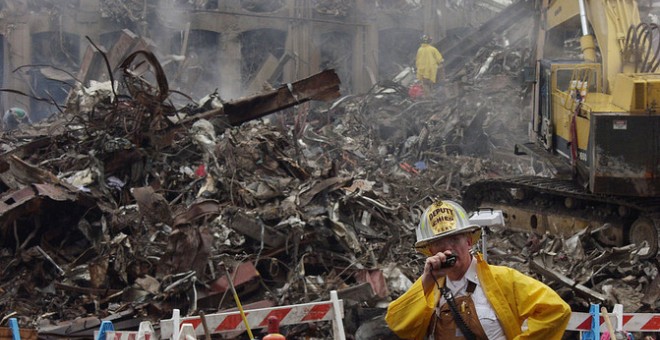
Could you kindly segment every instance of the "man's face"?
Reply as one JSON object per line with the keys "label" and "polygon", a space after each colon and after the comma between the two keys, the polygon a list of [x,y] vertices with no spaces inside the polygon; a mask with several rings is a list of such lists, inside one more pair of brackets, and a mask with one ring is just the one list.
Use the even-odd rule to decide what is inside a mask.
{"label": "man's face", "polygon": [[444,252],[448,250],[459,257],[459,259],[466,259],[470,258],[470,251],[472,244],[471,238],[468,233],[464,233],[442,238],[429,244],[429,249],[432,254],[436,254],[440,252]]}

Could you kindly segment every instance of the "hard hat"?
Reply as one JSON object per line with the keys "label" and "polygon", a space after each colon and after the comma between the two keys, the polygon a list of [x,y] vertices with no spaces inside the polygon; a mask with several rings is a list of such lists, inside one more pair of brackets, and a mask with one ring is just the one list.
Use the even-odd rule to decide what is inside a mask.
{"label": "hard hat", "polygon": [[434,203],[425,210],[416,229],[416,235],[417,241],[415,244],[415,249],[424,255],[429,256],[433,255],[428,248],[429,244],[444,237],[465,233],[470,233],[474,244],[478,241],[481,236],[481,227],[475,224],[471,224],[465,211],[458,203],[450,200],[443,200]]}
{"label": "hard hat", "polygon": [[425,34],[423,35],[422,35],[421,39],[420,39],[422,43],[431,43],[432,39],[431,36]]}

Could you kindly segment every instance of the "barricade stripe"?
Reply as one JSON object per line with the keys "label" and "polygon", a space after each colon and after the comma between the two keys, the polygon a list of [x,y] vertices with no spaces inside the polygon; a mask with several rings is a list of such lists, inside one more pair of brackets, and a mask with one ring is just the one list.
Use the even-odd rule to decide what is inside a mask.
{"label": "barricade stripe", "polygon": [[582,312],[573,312],[567,326],[567,330],[588,330],[591,328],[592,318],[591,314]]}
{"label": "barricade stripe", "polygon": [[624,326],[634,317],[631,315],[623,315],[622,317],[623,321],[622,322]]}
{"label": "barricade stripe", "polygon": [[642,329],[643,325],[647,323],[649,319],[642,316],[627,315],[623,315],[623,321],[624,321],[623,325],[624,329],[629,330],[635,330]]}
{"label": "barricade stripe", "polygon": [[624,329],[631,331],[660,331],[660,315],[654,314],[623,314],[624,325]]}
{"label": "barricade stripe", "polygon": [[332,305],[330,304],[326,304],[322,305],[318,305],[314,306],[313,307],[309,312],[301,321],[319,320],[323,318],[328,312],[331,309]]}
{"label": "barricade stripe", "polygon": [[[281,310],[281,308],[277,308],[279,309],[274,309],[269,311],[267,310],[261,310],[256,312],[252,311],[248,317],[247,317],[249,325],[253,329],[264,327],[260,325],[263,324],[266,317],[269,313],[277,310]],[[241,323],[238,327],[244,328],[244,324]]]}
{"label": "barricade stripe", "polygon": [[[640,313],[622,314],[622,322],[624,330],[631,331],[651,331],[660,332],[660,314]],[[589,313],[579,312],[573,312],[566,330],[581,331],[590,331],[593,317]],[[600,315],[599,320],[600,327],[604,327],[604,317]],[[614,324],[616,321],[616,315],[612,314],[609,316]]]}
{"label": "barricade stripe", "polygon": [[[235,330],[238,325],[240,325],[243,320],[240,314],[235,314],[231,315],[227,315],[224,319],[218,326],[214,331],[218,331]],[[250,314],[249,313],[245,313],[246,317]]]}
{"label": "barricade stripe", "polygon": [[289,313],[292,309],[293,308],[287,308],[285,309],[278,309],[270,311],[263,319],[259,325],[260,327],[264,327],[268,325],[268,318],[272,316],[276,316],[278,320],[284,320],[284,319]]}
{"label": "barricade stripe", "polygon": [[645,330],[652,330],[659,331],[660,329],[660,315],[655,315],[640,329]]}
{"label": "barricade stripe", "polygon": [[[137,331],[108,331],[110,332],[106,332],[106,339],[109,340],[137,340],[139,336],[139,332]],[[151,335],[153,335],[149,332],[145,332],[144,335],[144,340],[151,340]]]}
{"label": "barricade stripe", "polygon": [[589,316],[586,320],[576,327],[577,329],[582,330],[589,330],[591,327],[592,322],[593,318],[592,316]]}
{"label": "barricade stripe", "polygon": [[197,317],[196,318],[186,319],[181,320],[180,324],[180,328],[183,327],[184,324],[188,324],[192,325],[194,330],[197,331],[197,327],[201,324],[201,318]]}
{"label": "barricade stripe", "polygon": [[[137,332],[131,331],[109,331],[105,333],[106,335],[106,339],[111,340],[135,340],[137,336]],[[95,333],[95,338],[98,333],[96,331]]]}

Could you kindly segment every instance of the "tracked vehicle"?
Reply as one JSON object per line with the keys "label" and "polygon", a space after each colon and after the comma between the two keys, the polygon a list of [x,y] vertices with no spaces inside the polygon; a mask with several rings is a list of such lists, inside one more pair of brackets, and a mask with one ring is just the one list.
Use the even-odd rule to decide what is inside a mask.
{"label": "tracked vehicle", "polygon": [[[657,257],[660,241],[660,74],[658,70],[660,63],[660,30],[657,25],[641,23],[637,1],[632,0],[540,0],[535,75],[533,90],[533,107],[529,127],[530,142],[516,145],[516,154],[528,154],[550,166],[553,177],[534,176],[483,180],[468,186],[463,193],[463,205],[470,210],[487,207],[504,210],[507,225],[513,228],[568,236],[586,228],[597,231],[598,239],[605,244],[619,246],[633,243],[642,246],[639,255],[645,258]],[[570,60],[555,52],[573,32],[580,32],[581,59]]]}

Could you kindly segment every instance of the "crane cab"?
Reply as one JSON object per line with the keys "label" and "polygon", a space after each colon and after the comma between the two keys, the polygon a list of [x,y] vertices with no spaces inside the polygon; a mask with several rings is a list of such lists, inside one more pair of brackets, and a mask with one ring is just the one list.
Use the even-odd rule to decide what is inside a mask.
{"label": "crane cab", "polygon": [[602,93],[601,64],[578,61],[564,61],[540,60],[538,66],[533,115],[530,132],[536,144],[552,154],[563,157],[572,176],[592,192],[599,194],[648,197],[660,196],[660,116],[656,109],[660,104],[660,75],[650,74],[641,75],[619,74],[614,85],[613,94]]}

